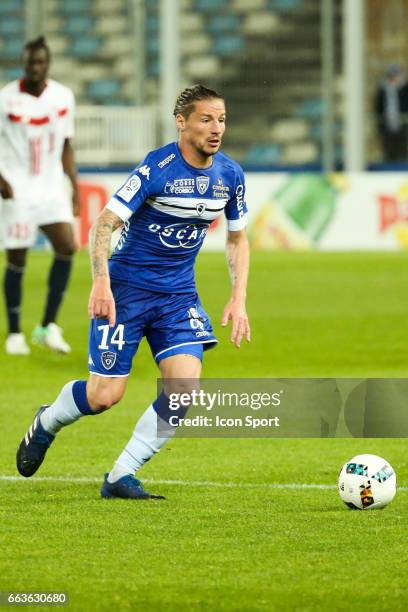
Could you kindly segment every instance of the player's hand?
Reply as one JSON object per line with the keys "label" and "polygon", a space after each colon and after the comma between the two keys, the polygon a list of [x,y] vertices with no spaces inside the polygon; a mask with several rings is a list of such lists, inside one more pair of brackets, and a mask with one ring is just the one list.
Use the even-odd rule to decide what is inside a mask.
{"label": "player's hand", "polygon": [[110,328],[115,326],[116,318],[116,310],[114,298],[110,288],[110,284],[108,279],[104,278],[102,279],[97,279],[94,283],[91,292],[88,305],[88,314],[91,319],[97,318],[98,319],[108,319]]}
{"label": "player's hand", "polygon": [[0,177],[0,195],[1,195],[3,199],[10,199],[14,198],[14,194],[13,190],[11,186],[4,178]]}
{"label": "player's hand", "polygon": [[224,328],[228,323],[229,320],[232,320],[232,329],[230,339],[238,349],[244,336],[249,343],[250,341],[250,327],[244,301],[234,300],[231,299],[226,306],[223,313],[221,324]]}

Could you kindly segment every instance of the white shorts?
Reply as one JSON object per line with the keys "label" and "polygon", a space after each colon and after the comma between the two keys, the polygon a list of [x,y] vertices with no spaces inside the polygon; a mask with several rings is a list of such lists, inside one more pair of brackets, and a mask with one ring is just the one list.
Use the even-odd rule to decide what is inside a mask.
{"label": "white shorts", "polygon": [[39,227],[55,223],[73,223],[74,218],[73,216],[71,200],[67,194],[63,192],[57,198],[38,204],[29,203],[18,200],[7,199],[2,201],[2,212],[1,216],[2,238],[3,247],[7,249],[28,248],[34,245]]}

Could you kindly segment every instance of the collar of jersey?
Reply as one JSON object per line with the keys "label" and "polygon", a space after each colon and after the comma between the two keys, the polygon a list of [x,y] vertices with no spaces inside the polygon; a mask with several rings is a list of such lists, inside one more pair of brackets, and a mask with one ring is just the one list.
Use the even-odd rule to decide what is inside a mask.
{"label": "collar of jersey", "polygon": [[45,81],[45,86],[39,96],[37,96],[28,91],[25,87],[25,85],[24,78],[20,78],[22,79],[19,79],[19,91],[37,99],[41,98],[45,91],[47,90],[48,86],[48,80]]}

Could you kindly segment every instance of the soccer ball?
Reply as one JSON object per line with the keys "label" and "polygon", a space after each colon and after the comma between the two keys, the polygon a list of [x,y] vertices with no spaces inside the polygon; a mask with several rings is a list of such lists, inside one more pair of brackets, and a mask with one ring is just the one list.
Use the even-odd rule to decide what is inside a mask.
{"label": "soccer ball", "polygon": [[378,456],[370,454],[362,454],[354,457],[347,462],[340,471],[338,486],[339,493],[342,500],[349,508],[362,510],[379,508],[383,508],[392,501],[396,493],[396,475],[390,464],[384,459]]}

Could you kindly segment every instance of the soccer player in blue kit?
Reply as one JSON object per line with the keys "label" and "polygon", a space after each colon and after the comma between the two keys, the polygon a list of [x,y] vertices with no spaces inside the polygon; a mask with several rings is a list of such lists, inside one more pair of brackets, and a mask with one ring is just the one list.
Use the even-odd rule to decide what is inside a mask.
{"label": "soccer player in blue kit", "polygon": [[[90,251],[93,280],[88,309],[91,320],[89,342],[89,380],[68,381],[53,404],[39,409],[17,452],[17,468],[24,477],[32,476],[39,468],[49,447],[60,429],[86,415],[98,414],[117,404],[124,394],[133,359],[142,337],[146,337],[163,379],[173,381],[180,392],[188,391],[178,379],[194,381],[200,377],[203,351],[213,347],[217,342],[209,319],[202,306],[195,287],[194,263],[211,222],[224,213],[227,220],[227,259],[232,281],[232,293],[222,315],[222,326],[232,321],[231,341],[239,348],[243,337],[250,341],[250,329],[246,309],[246,291],[249,263],[249,247],[245,228],[247,215],[244,175],[239,165],[219,151],[225,128],[225,106],[223,96],[199,84],[183,91],[177,99],[174,113],[179,134],[179,140],[149,153],[114,195],[100,214],[91,231]],[[101,490],[101,497],[139,499],[157,497],[146,492],[135,474],[167,441],[170,436],[158,437],[157,419],[168,413],[168,394],[165,389],[139,419],[129,442],[104,480]],[[122,225],[121,236],[109,260],[112,233]]]}

